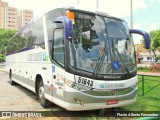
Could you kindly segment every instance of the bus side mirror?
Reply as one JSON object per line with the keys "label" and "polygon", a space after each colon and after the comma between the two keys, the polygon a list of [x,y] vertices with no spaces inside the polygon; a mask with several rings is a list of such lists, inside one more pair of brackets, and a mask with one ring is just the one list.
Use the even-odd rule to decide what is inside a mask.
{"label": "bus side mirror", "polygon": [[54,23],[62,23],[64,28],[64,32],[65,34],[64,35],[66,40],[70,40],[71,41],[73,36],[72,32],[73,28],[72,21],[66,16],[62,16],[60,17],[56,17],[58,18],[54,19]]}
{"label": "bus side mirror", "polygon": [[150,38],[148,34],[144,31],[135,29],[130,29],[130,33],[138,34],[143,36],[144,38],[145,47],[146,49],[150,49]]}

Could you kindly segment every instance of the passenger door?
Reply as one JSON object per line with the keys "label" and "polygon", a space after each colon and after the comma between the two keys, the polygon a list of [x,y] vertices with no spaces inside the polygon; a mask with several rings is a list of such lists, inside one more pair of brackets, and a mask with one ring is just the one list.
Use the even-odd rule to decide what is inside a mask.
{"label": "passenger door", "polygon": [[[61,106],[64,107],[64,102],[62,102],[65,100],[64,93],[64,84],[65,68],[64,70],[65,66],[65,58],[64,41],[64,28],[62,27],[60,28],[55,28],[53,32],[53,37],[52,54],[52,59],[54,64],[52,65],[53,79],[52,84],[53,82],[53,87],[52,91],[53,95],[53,99],[52,101]],[[59,99],[62,100],[62,101],[57,100]]]}

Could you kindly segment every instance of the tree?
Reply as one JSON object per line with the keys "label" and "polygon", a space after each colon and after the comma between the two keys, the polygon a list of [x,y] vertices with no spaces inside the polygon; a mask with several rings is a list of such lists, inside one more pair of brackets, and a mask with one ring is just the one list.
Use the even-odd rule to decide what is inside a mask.
{"label": "tree", "polygon": [[0,62],[4,62],[4,55],[2,54],[0,54]]}
{"label": "tree", "polygon": [[160,50],[159,46],[160,48],[160,30],[155,30],[150,32],[151,42],[151,49],[153,52],[155,56],[156,59],[157,57],[155,53],[155,50],[158,49],[159,49],[159,52]]}
{"label": "tree", "polygon": [[[151,39],[151,43],[150,48],[152,52],[153,52],[155,57],[157,57],[155,51],[155,50],[159,49],[160,52],[160,30],[153,30],[149,32],[149,35]],[[144,39],[141,40],[142,44],[144,44]]]}
{"label": "tree", "polygon": [[154,55],[156,59],[156,53],[155,52],[156,48],[157,47],[153,46],[154,40],[155,35],[156,37],[157,31],[155,30],[152,31],[151,32],[150,30],[149,35],[151,39],[151,43],[150,48],[154,54]]}
{"label": "tree", "polygon": [[152,40],[151,47],[152,47],[156,49],[159,49],[160,52],[160,30],[157,30],[155,36],[153,38],[153,42]]}
{"label": "tree", "polygon": [[4,29],[0,30],[0,59],[1,63],[3,60],[4,62],[5,52],[7,48],[7,43],[10,37],[11,38],[16,32],[16,30],[2,30]]}

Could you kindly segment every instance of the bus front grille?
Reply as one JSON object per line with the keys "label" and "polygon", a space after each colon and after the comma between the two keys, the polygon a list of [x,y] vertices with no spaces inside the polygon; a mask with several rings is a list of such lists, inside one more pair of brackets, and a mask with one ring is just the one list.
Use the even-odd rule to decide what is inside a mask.
{"label": "bus front grille", "polygon": [[131,87],[128,87],[130,88],[120,89],[106,90],[92,89],[87,91],[83,91],[84,93],[95,96],[115,96],[127,94],[131,92],[136,88],[134,87],[135,88]]}

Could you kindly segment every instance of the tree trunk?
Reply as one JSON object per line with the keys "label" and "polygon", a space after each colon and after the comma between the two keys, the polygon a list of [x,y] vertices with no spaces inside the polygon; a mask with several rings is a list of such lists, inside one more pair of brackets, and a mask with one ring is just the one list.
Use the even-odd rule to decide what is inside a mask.
{"label": "tree trunk", "polygon": [[157,57],[155,51],[156,50],[152,50],[153,54],[154,54],[155,58]]}

